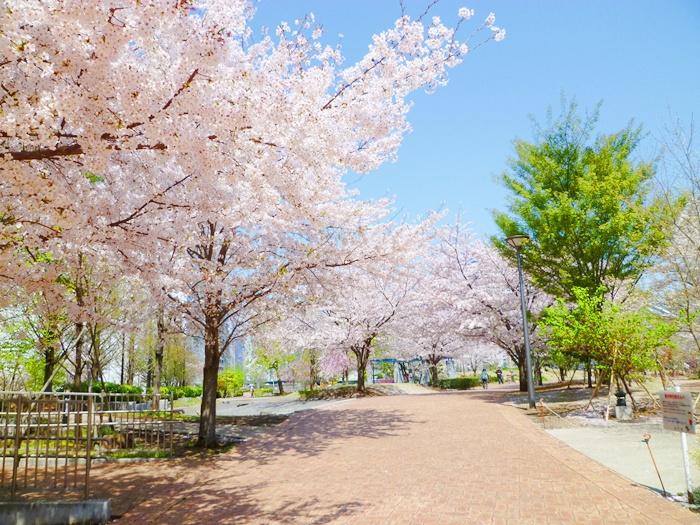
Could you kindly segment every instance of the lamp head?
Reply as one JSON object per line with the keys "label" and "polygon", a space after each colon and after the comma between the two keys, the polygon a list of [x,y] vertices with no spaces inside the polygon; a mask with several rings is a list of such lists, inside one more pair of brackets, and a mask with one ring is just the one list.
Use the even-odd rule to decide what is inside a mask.
{"label": "lamp head", "polygon": [[526,235],[520,234],[518,235],[514,235],[507,238],[506,240],[507,244],[517,251],[519,251],[525,244],[529,242],[530,238]]}

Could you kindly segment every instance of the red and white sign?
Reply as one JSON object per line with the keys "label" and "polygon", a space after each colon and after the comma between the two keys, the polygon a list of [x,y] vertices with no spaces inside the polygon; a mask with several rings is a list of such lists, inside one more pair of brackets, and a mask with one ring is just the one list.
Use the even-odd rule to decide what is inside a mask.
{"label": "red and white sign", "polygon": [[690,392],[662,391],[661,397],[663,416],[663,425],[664,429],[678,432],[695,433],[695,419],[693,413],[693,402]]}

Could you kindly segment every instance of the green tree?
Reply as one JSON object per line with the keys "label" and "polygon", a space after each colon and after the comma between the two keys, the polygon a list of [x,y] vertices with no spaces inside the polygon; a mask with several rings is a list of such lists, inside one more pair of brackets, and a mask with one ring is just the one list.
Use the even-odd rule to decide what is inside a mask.
{"label": "green tree", "polygon": [[[515,141],[515,155],[509,171],[502,176],[502,181],[512,197],[508,212],[494,212],[495,220],[504,237],[516,234],[527,234],[532,241],[523,249],[525,269],[539,287],[555,296],[574,299],[573,290],[578,287],[594,293],[602,287],[613,298],[625,283],[635,283],[666,244],[673,218],[682,205],[679,201],[668,202],[652,196],[650,192],[654,170],[653,164],[632,160],[640,138],[641,129],[629,126],[616,133],[592,138],[598,115],[597,109],[592,115],[580,116],[575,103],[571,103],[547,128],[538,130],[535,142]],[[493,242],[502,254],[514,261],[516,254],[502,239],[494,238]]]}
{"label": "green tree", "polygon": [[173,386],[181,386],[192,385],[195,379],[197,369],[200,368],[200,364],[188,344],[187,338],[182,334],[172,334],[166,337],[163,360],[163,373],[162,377],[164,385]]}
{"label": "green tree", "polygon": [[677,328],[675,324],[667,322],[646,310],[624,311],[620,305],[603,299],[603,289],[593,294],[582,288],[576,288],[572,291],[576,299],[573,307],[560,299],[552,306],[546,309],[541,322],[546,337],[549,352],[558,359],[586,362],[594,361],[599,371],[598,387],[604,376],[622,385],[635,403],[630,387],[633,381],[643,385],[644,372],[650,370],[660,370],[660,353],[672,346],[671,339]]}
{"label": "green tree", "polygon": [[603,299],[602,294],[589,294],[587,290],[580,288],[573,289],[575,304],[572,308],[566,301],[560,299],[553,305],[545,309],[541,322],[541,326],[547,339],[547,349],[549,354],[555,362],[565,362],[565,360],[572,360],[582,363],[591,362],[601,351],[605,354],[609,345],[609,335],[607,331],[610,327],[606,324],[603,309]]}
{"label": "green tree", "polygon": [[43,384],[44,362],[40,354],[35,351],[35,341],[28,334],[29,327],[26,321],[12,317],[8,320],[0,316],[0,390],[21,390],[25,389],[34,390],[40,389]]}
{"label": "green tree", "polygon": [[245,373],[243,369],[238,367],[225,368],[217,377],[217,393],[218,397],[234,397],[242,395],[243,391],[243,387],[245,380]]}
{"label": "green tree", "polygon": [[280,371],[293,362],[296,357],[294,354],[286,352],[282,347],[280,343],[276,341],[272,341],[263,345],[255,346],[254,353],[255,360],[259,366],[265,369],[274,371],[280,395],[284,395],[284,391],[283,382],[281,378]]}

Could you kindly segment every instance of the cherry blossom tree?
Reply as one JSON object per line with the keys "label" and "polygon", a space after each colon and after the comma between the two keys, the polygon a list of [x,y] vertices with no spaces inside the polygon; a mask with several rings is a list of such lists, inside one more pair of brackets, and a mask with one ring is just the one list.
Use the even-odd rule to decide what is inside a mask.
{"label": "cherry blossom tree", "polygon": [[[458,284],[462,290],[458,304],[463,311],[463,322],[460,330],[463,336],[473,341],[481,341],[493,344],[505,351],[519,369],[520,391],[527,390],[527,378],[525,372],[525,355],[517,268],[513,267],[490,246],[476,239],[458,222],[454,227],[443,232],[442,241],[443,253],[452,260],[448,271],[452,276],[453,283]],[[537,316],[553,301],[545,294],[536,288],[526,278],[527,307],[531,345],[534,350],[542,345],[537,328]]]}
{"label": "cherry blossom tree", "polygon": [[370,273],[362,269],[348,271],[346,277],[352,283],[345,287],[342,294],[324,309],[333,322],[338,326],[341,336],[336,343],[336,347],[349,349],[356,359],[357,380],[357,392],[365,392],[366,368],[378,338],[389,330],[391,322],[395,320],[399,311],[402,306],[413,283],[411,278],[398,278],[391,274],[391,268],[381,274]]}
{"label": "cherry blossom tree", "polygon": [[[3,157],[3,227],[23,227],[23,234],[43,242],[52,237],[95,241],[86,226],[93,226],[101,236],[110,236],[109,229],[145,231],[135,225],[146,215],[152,224],[157,212],[191,204],[173,191],[198,178],[212,195],[228,186],[229,173],[249,177],[249,186],[257,190],[252,174],[287,178],[288,191],[302,186],[298,177],[312,165],[309,178],[327,177],[327,170],[348,168],[364,173],[393,157],[408,127],[406,96],[419,87],[434,88],[446,82],[446,69],[459,63],[468,49],[436,16],[425,32],[422,15],[417,21],[403,15],[392,28],[375,36],[367,54],[357,63],[342,68],[340,50],[319,44],[322,32],[310,16],[295,30],[283,23],[276,29],[277,39],[267,35],[255,42],[248,24],[253,12],[247,1],[204,0],[195,7],[188,2],[157,1],[126,6],[116,2],[7,1],[0,40],[0,60],[4,88],[0,94],[0,153]],[[503,37],[488,20],[494,40]],[[115,207],[116,201],[123,196],[128,202]],[[463,12],[459,24],[472,15]]]}
{"label": "cherry blossom tree", "polygon": [[255,39],[249,25],[254,9],[243,0],[204,0],[200,3],[158,1],[128,5],[115,2],[8,1],[0,39],[0,69],[4,77],[0,99],[0,154],[3,158],[0,192],[2,279],[13,281],[21,269],[14,255],[26,245],[52,251],[59,261],[63,252],[83,245],[139,276],[155,295],[169,299],[204,337],[205,359],[199,443],[206,446],[215,445],[216,380],[220,358],[233,341],[276,316],[275,310],[292,300],[294,287],[311,272],[348,266],[383,254],[383,241],[365,242],[365,231],[386,216],[386,204],[354,202],[341,181],[346,172],[366,173],[393,159],[408,128],[408,96],[419,88],[431,90],[446,83],[448,69],[460,63],[470,47],[505,37],[490,16],[475,33],[480,41],[461,43],[455,31],[473,12],[463,10],[454,30],[437,18],[401,16],[392,27],[374,36],[368,51],[356,64],[344,65],[341,50],[319,43],[323,32],[310,15],[293,28],[281,22],[274,34]]}
{"label": "cherry blossom tree", "polygon": [[276,342],[286,353],[296,356],[294,367],[297,376],[304,377],[310,389],[314,388],[317,382],[334,378],[344,373],[351,365],[348,355],[349,350],[336,345],[342,335],[337,325],[319,303],[316,295],[305,289],[306,295],[292,308],[285,310],[284,316],[270,323],[263,325],[254,337],[255,343],[260,339],[265,343]]}
{"label": "cherry blossom tree", "polygon": [[670,314],[676,316],[681,329],[678,335],[681,348],[692,349],[686,360],[697,362],[700,351],[700,159],[700,150],[697,145],[698,136],[693,119],[686,123],[676,117],[659,138],[662,151],[662,160],[657,177],[664,198],[669,207],[677,203],[679,196],[684,196],[684,206],[681,212],[675,214],[671,240],[667,248],[658,261],[652,274],[656,279],[653,287],[654,301]]}
{"label": "cherry blossom tree", "polygon": [[417,261],[412,270],[417,277],[417,281],[410,291],[406,305],[393,329],[394,346],[401,357],[412,359],[418,357],[427,364],[430,375],[430,383],[435,387],[438,383],[438,366],[443,360],[457,356],[463,349],[463,342],[459,334],[462,312],[457,306],[454,283],[450,279],[451,275],[445,272],[447,260],[435,245],[429,245],[423,257]]}
{"label": "cherry blossom tree", "polygon": [[477,375],[478,370],[484,366],[501,362],[504,356],[504,352],[498,347],[492,344],[485,344],[482,342],[476,342],[472,341],[460,356],[460,360],[465,363],[473,375]]}
{"label": "cherry blossom tree", "polygon": [[349,365],[348,355],[353,356],[358,377],[357,388],[359,392],[364,391],[367,365],[379,338],[391,332],[390,327],[398,317],[411,289],[418,280],[413,271],[415,263],[428,245],[439,215],[434,215],[416,225],[383,223],[372,228],[363,228],[361,237],[349,240],[353,254],[367,253],[365,257],[353,264],[329,268],[313,268],[312,279],[305,279],[303,299],[293,316],[287,323],[297,327],[286,332],[290,350],[316,349],[319,353],[317,359],[321,375],[328,377],[346,371]]}

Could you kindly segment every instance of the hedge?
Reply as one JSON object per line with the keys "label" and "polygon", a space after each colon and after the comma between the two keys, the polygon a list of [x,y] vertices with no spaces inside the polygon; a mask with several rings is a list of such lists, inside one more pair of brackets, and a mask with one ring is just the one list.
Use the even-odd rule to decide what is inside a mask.
{"label": "hedge", "polygon": [[[173,399],[202,397],[202,386],[179,386],[175,387],[167,386],[160,387],[161,398],[168,398],[172,391]],[[100,383],[94,383],[92,386],[92,392],[99,393],[103,392],[108,393],[137,394],[143,394],[143,389],[138,386],[106,382],[105,381],[104,386]],[[76,386],[66,382],[58,391],[69,392],[88,392],[89,387],[89,383],[82,383]],[[152,394],[152,388],[148,388],[147,394]]]}
{"label": "hedge", "polygon": [[[108,393],[137,394],[141,394],[142,391],[141,387],[130,385],[124,385],[116,383],[106,382],[104,384],[100,383],[92,383],[92,392],[99,393],[103,392]],[[89,388],[89,383],[83,383],[76,385],[67,383],[61,386],[60,391],[67,392],[88,392]]]}
{"label": "hedge", "polygon": [[192,398],[201,397],[202,393],[202,386],[194,386],[172,387],[164,386],[160,389],[162,398],[168,398],[172,391],[173,399],[188,398]]}
{"label": "hedge", "polygon": [[449,389],[464,390],[473,388],[477,387],[481,385],[481,379],[477,376],[469,376],[465,377],[460,377],[447,379],[443,379],[439,380],[439,387],[443,389]]}
{"label": "hedge", "polygon": [[254,393],[255,397],[260,397],[269,395],[273,395],[273,388],[269,387],[262,387],[260,388],[255,388]]}

